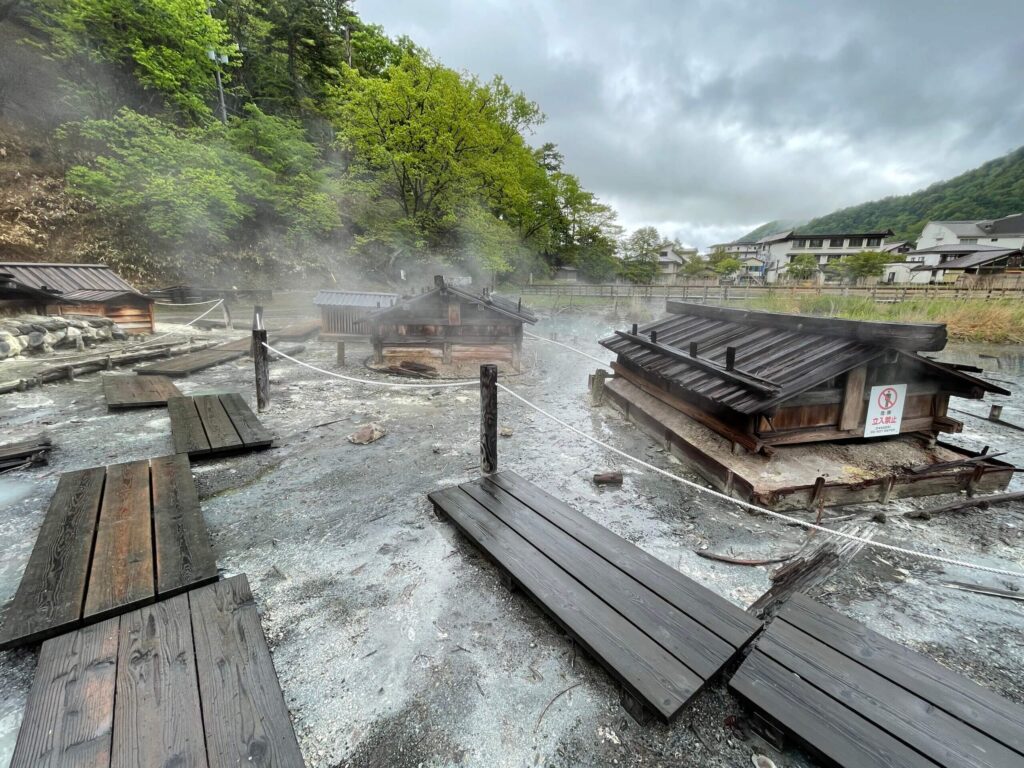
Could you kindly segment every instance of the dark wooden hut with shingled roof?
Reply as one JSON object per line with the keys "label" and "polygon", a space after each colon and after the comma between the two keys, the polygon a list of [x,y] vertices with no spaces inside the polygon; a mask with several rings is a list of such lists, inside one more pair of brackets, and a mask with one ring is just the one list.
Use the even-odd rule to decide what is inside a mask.
{"label": "dark wooden hut with shingled roof", "polygon": [[668,301],[668,317],[629,331],[621,331],[599,342],[618,356],[613,366],[616,374],[737,444],[755,452],[771,446],[865,437],[871,388],[882,385],[907,385],[898,433],[919,433],[931,441],[941,432],[959,432],[963,424],[948,416],[949,396],[980,399],[987,393],[1010,394],[1007,390],[972,375],[962,367],[939,363],[921,353],[943,350],[947,341],[945,325],[871,322],[765,312]]}
{"label": "dark wooden hut with shingled roof", "polygon": [[376,365],[407,360],[430,364],[455,364],[506,363],[519,371],[524,323],[535,323],[537,318],[522,306],[521,300],[513,301],[497,296],[486,290],[479,295],[447,283],[442,276],[436,276],[434,288],[422,294],[399,301],[392,307],[375,314],[366,322],[370,329]]}

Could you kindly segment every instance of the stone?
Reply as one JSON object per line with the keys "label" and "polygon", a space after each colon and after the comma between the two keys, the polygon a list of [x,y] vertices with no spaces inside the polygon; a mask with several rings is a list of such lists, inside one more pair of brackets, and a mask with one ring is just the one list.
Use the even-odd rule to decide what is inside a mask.
{"label": "stone", "polygon": [[52,332],[65,329],[68,325],[67,321],[63,317],[32,315],[22,316],[21,320],[28,323],[36,330],[40,330]]}
{"label": "stone", "polygon": [[70,328],[71,327],[81,329],[88,327],[88,323],[80,319],[72,317],[66,317],[64,318]]}
{"label": "stone", "polygon": [[383,427],[376,423],[370,423],[360,427],[353,433],[347,437],[348,441],[354,444],[363,445],[373,442],[381,438],[387,434]]}
{"label": "stone", "polygon": [[23,337],[14,335],[6,332],[0,332],[0,359],[4,359],[16,356],[20,354],[23,348],[21,340]]}
{"label": "stone", "polygon": [[70,326],[63,331],[63,338],[58,342],[57,346],[76,347],[80,347],[84,345],[81,331],[77,328]]}
{"label": "stone", "polygon": [[128,339],[128,334],[119,326],[113,323],[109,330],[110,330],[112,339],[117,340],[123,341]]}

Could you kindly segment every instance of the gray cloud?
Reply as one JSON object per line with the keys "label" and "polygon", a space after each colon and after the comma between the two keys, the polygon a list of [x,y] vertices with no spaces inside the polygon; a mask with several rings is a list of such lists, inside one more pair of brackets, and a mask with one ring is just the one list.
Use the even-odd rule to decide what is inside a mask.
{"label": "gray cloud", "polygon": [[961,3],[954,0],[792,0],[780,4],[754,0],[655,0],[633,4],[596,0],[496,2],[492,0],[359,0],[358,9],[367,21],[382,24],[389,34],[407,34],[451,66],[488,78],[497,73],[541,105],[548,118],[533,140],[557,142],[572,173],[617,209],[626,227],[651,224],[698,247],[739,235],[766,219],[804,219],[885,195],[905,193],[956,174],[1013,149],[1024,141],[1024,107],[1019,84],[1024,65],[1024,3],[1014,0]]}

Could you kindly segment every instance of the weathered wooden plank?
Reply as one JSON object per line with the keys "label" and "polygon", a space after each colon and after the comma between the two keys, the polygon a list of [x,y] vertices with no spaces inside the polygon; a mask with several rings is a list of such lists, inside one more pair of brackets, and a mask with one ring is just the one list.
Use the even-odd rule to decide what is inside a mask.
{"label": "weathered wooden plank", "polygon": [[151,459],[153,519],[156,571],[156,592],[162,598],[216,580],[218,573],[215,560],[201,512],[197,492],[187,456],[183,454]]}
{"label": "weathered wooden plank", "polygon": [[117,656],[116,693],[111,768],[207,768],[206,751],[196,670],[188,595],[181,595],[121,616],[119,649]]}
{"label": "weathered wooden plank", "polygon": [[175,453],[185,453],[192,456],[210,453],[210,443],[207,437],[193,399],[189,397],[170,398],[167,403],[171,427],[172,439]]}
{"label": "weathered wooden plank", "polygon": [[762,625],[757,619],[710,590],[698,584],[670,567],[514,473],[505,471],[486,479],[542,514],[546,518],[674,606],[686,613],[734,647],[740,648],[746,645]]}
{"label": "weathered wooden plank", "polygon": [[211,453],[228,452],[241,448],[244,444],[217,395],[202,395],[193,398],[198,413],[211,448]]}
{"label": "weathered wooden plank", "polygon": [[861,424],[865,414],[865,387],[867,371],[867,366],[860,366],[849,371],[846,375],[846,380],[844,388],[841,413],[838,428],[844,431],[857,429]]}
{"label": "weathered wooden plank", "polygon": [[114,618],[85,628],[56,637],[43,644],[11,763],[11,768],[109,768],[115,696],[115,676],[120,619]]}
{"label": "weathered wooden plank", "polygon": [[880,730],[840,703],[808,684],[755,649],[747,658],[728,684],[731,689],[774,719],[779,720],[803,743],[843,768],[860,768],[870,766],[884,766],[888,768],[936,768],[935,764],[895,738]]}
{"label": "weathered wooden plank", "polygon": [[104,394],[108,408],[112,409],[163,406],[170,397],[180,397],[182,393],[167,376],[155,375],[145,376],[128,375],[102,377]]}
{"label": "weathered wooden plank", "polygon": [[191,606],[199,686],[203,704],[204,726],[210,768],[234,768],[240,765],[260,765],[278,768],[301,768],[304,764],[246,578],[241,575],[187,593]]}
{"label": "weathered wooden plank", "polygon": [[789,599],[777,616],[848,657],[863,664],[898,685],[909,690],[1016,751],[1024,755],[1024,707],[1000,696],[928,658],[894,642],[860,624],[816,602],[799,592]]}
{"label": "weathered wooden plank", "polygon": [[468,537],[481,549],[511,575],[517,585],[530,595],[539,606],[564,628],[635,697],[642,701],[666,721],[673,719],[684,705],[702,686],[704,681],[568,574],[459,488],[451,488],[429,494],[428,498]]}
{"label": "weathered wooden plank", "polygon": [[935,705],[896,685],[782,620],[776,620],[757,642],[758,650],[811,685],[840,702],[872,724],[915,749],[940,765],[954,765],[960,768],[1020,768],[1024,757],[943,711]]}
{"label": "weathered wooden plank", "polygon": [[715,675],[735,654],[735,649],[710,631],[630,577],[511,495],[490,483],[484,488],[477,483],[466,483],[460,488],[616,611],[669,652],[681,663],[705,680]]}
{"label": "weathered wooden plank", "polygon": [[65,473],[61,475],[18,589],[6,612],[3,626],[0,630],[0,649],[37,641],[54,635],[78,625],[82,612],[91,553],[104,483],[105,472],[102,467]]}
{"label": "weathered wooden plank", "polygon": [[116,612],[120,613],[154,600],[154,566],[151,528],[152,522],[149,462],[142,461],[108,466],[106,486],[101,507],[83,618],[98,619]]}
{"label": "weathered wooden plank", "polygon": [[275,436],[261,424],[256,416],[237,392],[220,395],[221,403],[239,435],[247,448],[256,448],[269,447],[273,442]]}
{"label": "weathered wooden plank", "polygon": [[234,348],[231,342],[211,349],[186,354],[171,360],[163,360],[135,368],[135,373],[143,375],[161,375],[175,378],[187,376],[192,373],[222,364],[237,359],[246,355],[248,351],[248,344],[242,349]]}

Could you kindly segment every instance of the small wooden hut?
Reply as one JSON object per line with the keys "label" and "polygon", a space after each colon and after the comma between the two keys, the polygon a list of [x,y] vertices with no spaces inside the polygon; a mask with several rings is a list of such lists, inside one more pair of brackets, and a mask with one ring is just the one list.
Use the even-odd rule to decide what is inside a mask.
{"label": "small wooden hut", "polygon": [[319,307],[321,316],[321,328],[320,339],[329,341],[364,340],[370,333],[370,329],[364,322],[373,314],[393,306],[398,299],[398,294],[321,289],[314,299],[314,305]]}
{"label": "small wooden hut", "polygon": [[0,264],[0,314],[16,314],[20,313],[97,315],[108,317],[130,334],[151,333],[154,329],[153,299],[137,290],[105,265],[7,262]]}
{"label": "small wooden hut", "polygon": [[966,487],[990,490],[1004,487],[1013,473],[1004,462],[981,458],[936,439],[941,432],[960,432],[963,424],[947,415],[950,396],[981,400],[987,393],[1008,395],[1008,391],[971,374],[980,370],[937,362],[922,353],[942,350],[947,342],[945,325],[869,322],[765,312],[668,301],[666,318],[604,338],[600,343],[617,355],[614,378],[599,389],[631,419],[691,463],[705,478],[729,492],[765,504],[847,503],[955,491]]}
{"label": "small wooden hut", "polygon": [[518,302],[499,297],[487,291],[478,295],[447,283],[442,276],[435,276],[435,288],[425,293],[399,301],[391,308],[375,314],[366,322],[370,329],[376,365],[407,360],[430,364],[491,363],[507,363],[519,371],[524,323],[536,323],[536,318]]}

